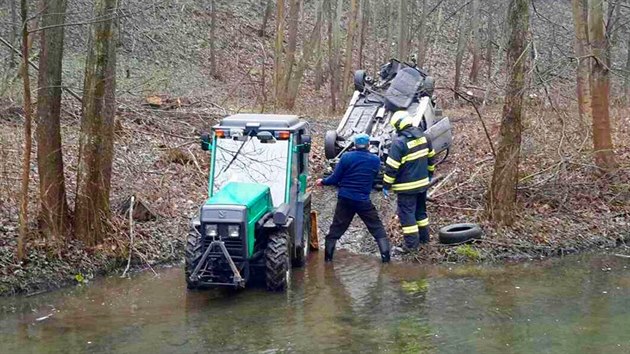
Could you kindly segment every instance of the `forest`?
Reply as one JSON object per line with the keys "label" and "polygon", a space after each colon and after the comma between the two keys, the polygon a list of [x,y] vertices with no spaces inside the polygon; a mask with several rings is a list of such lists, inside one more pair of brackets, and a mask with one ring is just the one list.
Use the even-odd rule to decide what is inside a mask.
{"label": "forest", "polygon": [[[405,259],[411,262],[490,262],[550,257],[603,248],[627,250],[630,222],[630,0],[202,0],[2,0],[0,10],[0,295],[39,292],[72,283],[82,283],[98,275],[152,267],[181,261],[189,221],[207,195],[209,157],[199,147],[199,137],[221,117],[238,112],[299,114],[312,124],[311,185],[324,170],[323,133],[336,127],[353,93],[353,71],[363,68],[376,77],[381,65],[393,58],[414,62],[436,78],[436,98],[455,127],[454,146],[448,160],[437,169],[443,180],[430,192],[432,229],[454,222],[477,222],[484,228],[484,238],[471,245],[452,247],[437,244]],[[320,220],[320,239],[330,223],[332,191],[313,191]],[[402,239],[393,204],[378,199],[379,209],[393,241]],[[353,250],[360,253],[374,253],[373,247],[362,241]]]}

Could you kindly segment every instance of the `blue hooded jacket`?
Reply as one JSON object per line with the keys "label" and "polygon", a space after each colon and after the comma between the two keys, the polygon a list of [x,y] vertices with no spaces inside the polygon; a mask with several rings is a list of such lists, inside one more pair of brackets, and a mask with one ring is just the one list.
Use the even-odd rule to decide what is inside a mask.
{"label": "blue hooded jacket", "polygon": [[332,185],[338,187],[338,196],[357,201],[369,201],[372,187],[380,169],[380,158],[364,149],[360,149],[343,154],[332,175],[322,181],[323,185]]}

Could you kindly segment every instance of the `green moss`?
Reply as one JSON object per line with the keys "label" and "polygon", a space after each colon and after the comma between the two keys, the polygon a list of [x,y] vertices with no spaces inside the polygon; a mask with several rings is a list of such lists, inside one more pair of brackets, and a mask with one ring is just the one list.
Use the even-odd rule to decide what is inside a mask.
{"label": "green moss", "polygon": [[471,260],[476,261],[481,259],[481,255],[479,251],[467,243],[466,245],[462,245],[457,247],[455,251],[456,254],[467,258]]}

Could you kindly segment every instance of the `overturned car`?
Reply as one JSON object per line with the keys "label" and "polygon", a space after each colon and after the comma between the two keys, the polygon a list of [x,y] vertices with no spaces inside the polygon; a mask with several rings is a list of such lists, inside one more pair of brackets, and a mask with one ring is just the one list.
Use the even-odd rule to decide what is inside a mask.
{"label": "overturned car", "polygon": [[[325,156],[329,163],[327,174],[331,173],[343,153],[353,148],[352,136],[362,133],[370,135],[370,142],[369,151],[379,156],[383,166],[388,156],[388,150],[395,135],[395,130],[389,123],[393,113],[400,110],[407,110],[414,119],[413,125],[422,129],[429,137],[436,153],[441,155],[438,164],[444,161],[448,155],[449,149],[452,143],[452,128],[448,117],[442,117],[442,110],[438,107],[434,93],[434,79],[414,64],[409,64],[393,59],[388,63],[382,66],[377,80],[368,75],[364,70],[357,70],[354,75],[354,92],[347,109],[336,130],[326,131],[324,146]],[[382,185],[380,176],[375,185],[376,189]]]}

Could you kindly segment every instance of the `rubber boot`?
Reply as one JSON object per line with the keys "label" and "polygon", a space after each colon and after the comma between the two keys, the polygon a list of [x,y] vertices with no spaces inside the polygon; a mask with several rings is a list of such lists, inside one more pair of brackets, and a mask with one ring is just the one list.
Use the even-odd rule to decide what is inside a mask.
{"label": "rubber boot", "polygon": [[388,239],[389,238],[383,237],[376,240],[381,256],[382,263],[389,263],[390,261],[390,244]]}
{"label": "rubber boot", "polygon": [[404,238],[404,245],[407,249],[412,250],[417,250],[419,246],[419,238],[417,234],[413,235],[405,235]]}
{"label": "rubber boot", "polygon": [[429,231],[428,227],[420,227],[419,230],[419,241],[420,245],[424,245],[429,243]]}
{"label": "rubber boot", "polygon": [[325,242],[325,262],[332,262],[333,258],[333,256],[336,244],[337,241],[332,239],[326,239]]}

